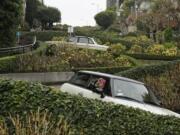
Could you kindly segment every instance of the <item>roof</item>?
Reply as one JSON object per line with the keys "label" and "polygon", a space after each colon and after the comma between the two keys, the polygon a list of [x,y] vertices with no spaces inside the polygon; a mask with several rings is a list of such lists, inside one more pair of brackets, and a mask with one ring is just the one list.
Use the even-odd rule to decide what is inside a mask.
{"label": "roof", "polygon": [[144,83],[131,79],[124,77],[114,75],[105,73],[90,71],[78,71],[81,73],[91,74],[105,77],[109,78],[122,80],[134,83],[143,84],[144,86]]}

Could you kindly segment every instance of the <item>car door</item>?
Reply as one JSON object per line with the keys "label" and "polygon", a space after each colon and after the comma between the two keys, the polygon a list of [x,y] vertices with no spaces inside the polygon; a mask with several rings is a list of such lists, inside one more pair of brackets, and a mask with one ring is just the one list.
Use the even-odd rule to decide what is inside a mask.
{"label": "car door", "polygon": [[89,42],[87,37],[79,37],[78,39],[77,46],[81,48],[89,48],[89,44],[88,46]]}
{"label": "car door", "polygon": [[89,83],[91,76],[90,74],[81,73],[77,73],[69,82],[62,85],[60,89],[62,90],[60,91],[66,92],[70,94],[76,95],[80,95],[84,97],[95,99],[99,96],[89,89],[88,88]]}

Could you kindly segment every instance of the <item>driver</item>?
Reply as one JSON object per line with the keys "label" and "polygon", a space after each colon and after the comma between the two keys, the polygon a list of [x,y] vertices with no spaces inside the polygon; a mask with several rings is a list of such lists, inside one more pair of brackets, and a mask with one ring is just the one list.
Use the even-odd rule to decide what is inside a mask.
{"label": "driver", "polygon": [[106,82],[106,80],[102,78],[99,78],[96,83],[95,85],[96,89],[100,92],[103,92]]}

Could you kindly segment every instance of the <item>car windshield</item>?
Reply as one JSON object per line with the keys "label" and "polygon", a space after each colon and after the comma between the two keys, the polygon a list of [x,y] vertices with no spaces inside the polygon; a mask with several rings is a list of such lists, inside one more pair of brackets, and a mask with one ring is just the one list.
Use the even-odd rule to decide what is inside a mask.
{"label": "car windshield", "polygon": [[144,102],[153,104],[158,105],[156,101],[154,99],[153,95],[150,93],[149,92],[146,87],[142,84],[135,83],[127,81],[122,80],[114,79],[113,84],[113,86],[115,97],[119,97],[135,100],[140,102]]}

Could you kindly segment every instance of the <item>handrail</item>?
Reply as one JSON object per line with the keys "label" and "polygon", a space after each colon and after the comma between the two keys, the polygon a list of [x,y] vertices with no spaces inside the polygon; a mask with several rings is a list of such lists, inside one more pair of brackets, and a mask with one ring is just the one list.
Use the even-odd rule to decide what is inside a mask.
{"label": "handrail", "polygon": [[26,49],[32,49],[32,48],[36,43],[36,37],[34,37],[34,40],[32,44],[25,45],[21,46],[14,47],[4,48],[0,48],[0,54],[2,53],[5,54],[3,53],[8,53],[22,51],[22,53],[24,53]]}

